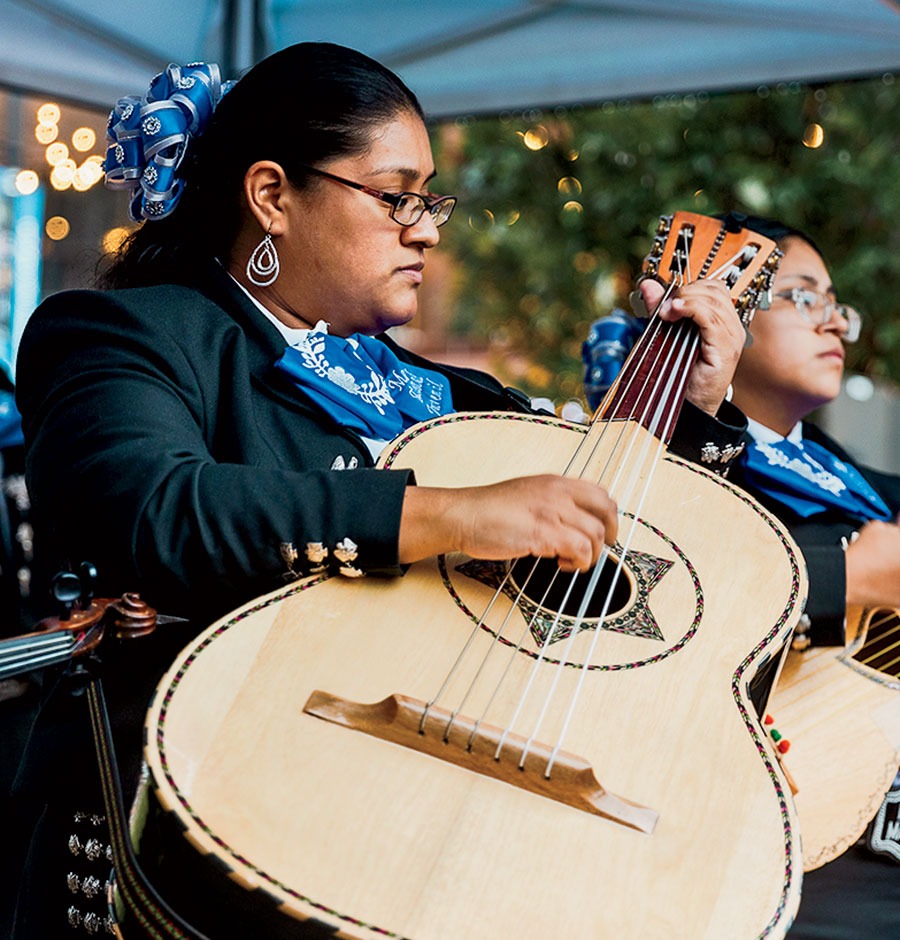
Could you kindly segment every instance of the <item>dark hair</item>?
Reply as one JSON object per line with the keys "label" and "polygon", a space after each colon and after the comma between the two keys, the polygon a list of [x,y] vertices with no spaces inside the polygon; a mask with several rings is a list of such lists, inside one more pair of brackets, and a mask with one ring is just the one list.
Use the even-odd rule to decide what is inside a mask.
{"label": "dark hair", "polygon": [[818,254],[823,255],[811,237],[802,231],[778,220],[732,211],[716,216],[724,221],[727,226],[732,226],[748,229],[773,240],[777,245],[781,246],[784,240],[790,237],[799,238],[811,246]]}
{"label": "dark hair", "polygon": [[404,111],[425,117],[417,98],[393,72],[360,52],[330,43],[298,43],[275,53],[251,68],[223,97],[202,135],[191,141],[189,153],[182,166],[185,185],[179,204],[168,218],[145,221],[120,247],[108,269],[97,277],[98,286],[110,288],[186,282],[202,260],[226,256],[236,238],[241,221],[242,183],[246,170],[260,159],[280,163],[292,185],[302,187],[310,179],[301,164],[315,165],[336,157],[365,153],[370,146],[372,130]]}

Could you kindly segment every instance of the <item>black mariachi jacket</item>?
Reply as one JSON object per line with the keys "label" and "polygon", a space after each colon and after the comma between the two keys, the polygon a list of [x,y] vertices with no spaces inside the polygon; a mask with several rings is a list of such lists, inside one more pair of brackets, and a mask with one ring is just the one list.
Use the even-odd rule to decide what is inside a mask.
{"label": "black mariachi jacket", "polygon": [[[284,582],[286,543],[302,555],[307,542],[320,542],[330,549],[348,537],[359,547],[354,566],[371,573],[398,574],[398,529],[404,490],[414,481],[409,471],[375,471],[369,450],[356,434],[336,424],[273,366],[284,349],[284,338],[217,265],[194,289],[172,285],[103,293],[88,291],[60,293],[45,301],[27,324],[18,358],[18,403],[24,419],[28,483],[34,507],[38,551],[48,569],[64,560],[90,559],[100,571],[103,592],[114,596],[125,590],[138,591],[157,608],[198,618],[199,626]],[[685,405],[672,449],[687,457],[725,465],[746,424],[741,414],[726,410],[728,425]],[[525,397],[483,373],[440,366],[422,359],[382,337],[402,360],[442,371],[450,380],[455,410],[528,410]]]}
{"label": "black mariachi jacket", "polygon": [[[805,519],[757,490],[745,480],[742,463],[736,461],[729,473],[729,480],[747,490],[786,524],[806,559],[809,581],[809,594],[805,611],[810,620],[810,638],[815,645],[844,645],[844,623],[846,607],[846,571],[843,539],[848,539],[861,525],[859,520],[835,510],[830,510]],[[803,422],[803,437],[819,444],[859,471],[876,490],[895,516],[900,510],[900,476],[883,473],[858,464],[831,438],[817,426]]]}

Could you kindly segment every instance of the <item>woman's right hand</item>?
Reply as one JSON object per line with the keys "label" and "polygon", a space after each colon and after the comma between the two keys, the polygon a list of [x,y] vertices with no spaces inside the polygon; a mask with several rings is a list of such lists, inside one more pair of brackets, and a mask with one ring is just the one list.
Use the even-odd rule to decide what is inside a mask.
{"label": "woman's right hand", "polygon": [[460,551],[480,560],[503,560],[531,555],[556,559],[562,571],[588,570],[598,561],[604,543],[614,544],[618,526],[617,506],[607,492],[594,483],[547,474],[514,479],[490,485],[461,488],[408,487],[404,499],[399,539],[400,562],[406,564],[449,551]]}

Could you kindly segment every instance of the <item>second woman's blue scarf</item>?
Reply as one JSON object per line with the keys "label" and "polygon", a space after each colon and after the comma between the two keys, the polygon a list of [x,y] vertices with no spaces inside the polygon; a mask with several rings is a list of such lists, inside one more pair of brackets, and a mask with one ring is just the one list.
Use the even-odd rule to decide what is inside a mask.
{"label": "second woman's blue scarf", "polygon": [[815,442],[806,440],[799,444],[785,439],[773,443],[757,442],[745,449],[742,459],[746,481],[805,519],[831,508],[861,520],[890,520],[891,514],[884,501],[857,470]]}

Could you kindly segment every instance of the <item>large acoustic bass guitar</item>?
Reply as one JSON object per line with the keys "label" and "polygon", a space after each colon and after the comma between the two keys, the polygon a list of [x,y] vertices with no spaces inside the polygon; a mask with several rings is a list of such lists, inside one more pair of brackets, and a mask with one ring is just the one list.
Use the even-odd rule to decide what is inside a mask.
{"label": "large acoustic bass guitar", "polygon": [[880,808],[900,765],[900,612],[892,608],[848,607],[846,622],[846,646],[791,649],[768,705],[780,731],[791,744],[784,761],[796,785],[795,800],[802,825],[804,870],[813,870],[839,856],[857,841]]}
{"label": "large acoustic bass guitar", "polygon": [[[620,510],[619,538],[590,573],[562,575],[554,563],[525,558],[501,564],[452,554],[418,563],[396,579],[312,576],[258,599],[213,624],[182,652],[160,684],[146,724],[151,814],[178,832],[173,838],[192,854],[180,886],[220,884],[234,906],[224,919],[237,933],[241,906],[252,911],[250,935],[477,940],[571,938],[722,940],[784,936],[798,905],[802,870],[796,810],[753,692],[759,674],[776,674],[806,597],[805,565],[786,530],[761,506],[701,464],[678,459],[667,448],[700,339],[693,323],[667,324],[654,315],[590,425],[515,413],[456,413],[413,427],[386,449],[381,468],[414,467],[419,485],[464,486],[547,472],[591,478],[611,492]],[[673,288],[699,278],[719,278],[729,286],[739,313],[748,321],[780,258],[770,241],[697,214],[663,216],[644,270]],[[191,915],[200,918],[221,905],[204,900]]]}

